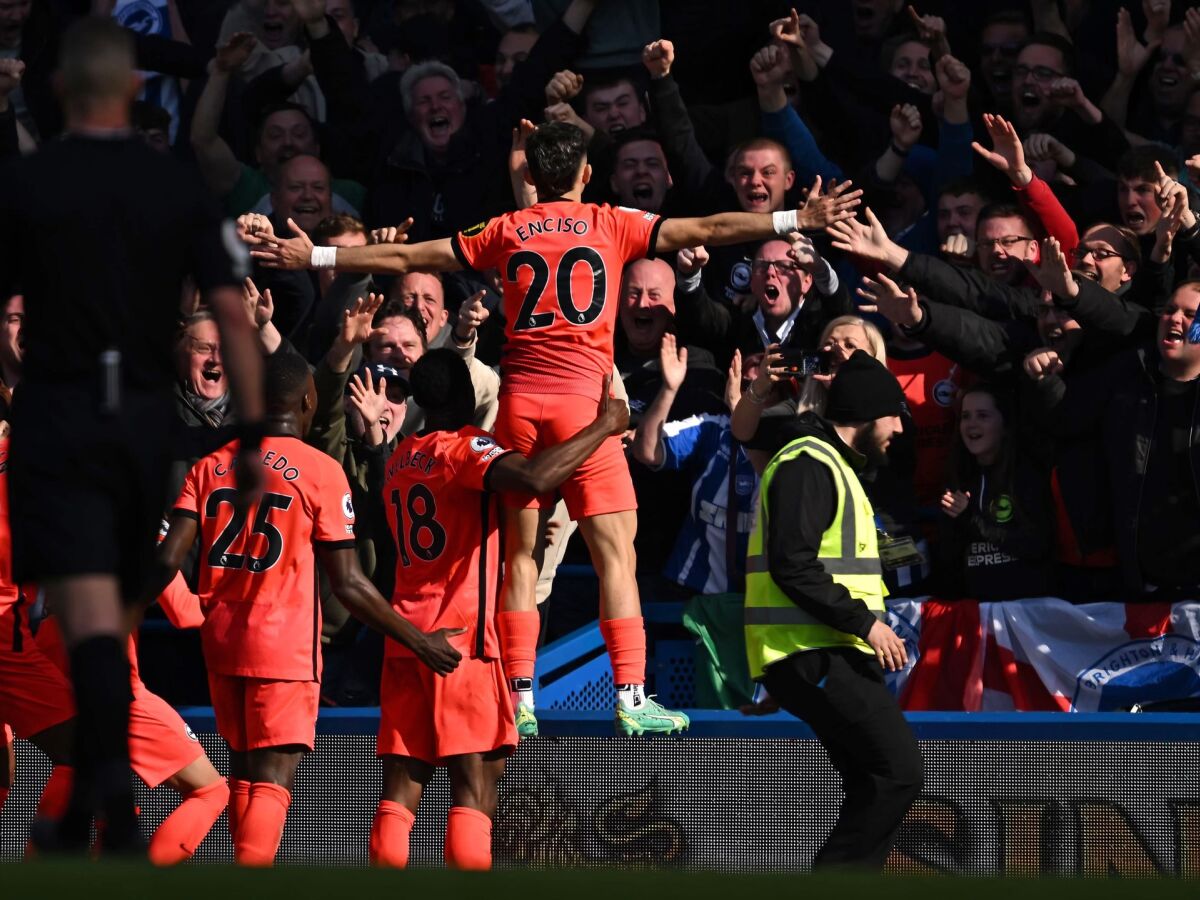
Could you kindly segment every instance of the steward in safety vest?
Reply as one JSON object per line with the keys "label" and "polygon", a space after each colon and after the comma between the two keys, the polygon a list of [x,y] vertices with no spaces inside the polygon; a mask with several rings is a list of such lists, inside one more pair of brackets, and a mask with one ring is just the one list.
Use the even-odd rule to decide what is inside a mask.
{"label": "steward in safety vest", "polygon": [[750,673],[782,708],[808,722],[844,781],[845,799],[837,822],[813,865],[850,865],[882,868],[905,813],[919,792],[922,779],[921,753],[901,712],[884,681],[883,670],[899,670],[908,662],[904,645],[886,623],[884,583],[874,513],[858,476],[868,465],[885,463],[887,445],[902,429],[903,394],[893,374],[861,349],[840,366],[830,387],[824,417],[808,412],[796,421],[795,437],[774,456],[762,475],[757,523],[748,543],[745,633]]}

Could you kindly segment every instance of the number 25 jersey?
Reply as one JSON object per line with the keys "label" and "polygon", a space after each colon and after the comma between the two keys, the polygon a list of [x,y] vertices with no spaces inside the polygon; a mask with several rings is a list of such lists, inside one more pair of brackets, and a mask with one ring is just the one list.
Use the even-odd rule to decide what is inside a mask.
{"label": "number 25 jersey", "polygon": [[603,379],[612,372],[614,335],[624,265],[652,255],[662,219],[656,214],[628,208],[556,200],[500,216],[454,235],[451,246],[460,263],[472,270],[498,269],[502,278],[506,337],[501,393],[577,394],[599,401]]}
{"label": "number 25 jersey", "polygon": [[318,681],[321,673],[320,637],[321,621],[314,548],[316,542],[339,548],[354,548],[354,512],[346,476],[336,461],[294,437],[265,437],[261,445],[262,489],[260,499],[239,517],[233,503],[236,494],[234,468],[239,442],[233,441],[198,462],[187,475],[174,511],[199,520],[200,542],[199,595],[204,615],[201,638],[207,668],[215,674],[278,680]]}
{"label": "number 25 jersey", "polygon": [[[449,640],[465,657],[494,659],[500,655],[494,619],[500,584],[499,510],[495,494],[486,490],[486,475],[491,466],[506,453],[489,434],[471,426],[458,430],[412,434],[398,445],[387,465],[383,500],[398,552],[392,604],[396,612],[424,631],[465,628],[466,632]],[[412,656],[411,651],[388,639],[386,656]]]}

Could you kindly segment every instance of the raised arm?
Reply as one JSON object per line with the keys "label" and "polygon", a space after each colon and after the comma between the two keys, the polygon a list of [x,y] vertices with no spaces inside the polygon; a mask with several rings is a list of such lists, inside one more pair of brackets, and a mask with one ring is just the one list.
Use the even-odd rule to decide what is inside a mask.
{"label": "raised arm", "polygon": [[529,459],[517,453],[509,453],[497,459],[487,473],[487,487],[491,490],[539,494],[555,490],[609,437],[624,434],[628,426],[628,406],[622,401],[610,397],[610,378],[605,378],[596,418],[593,422],[566,441],[549,448]]}
{"label": "raised arm", "polygon": [[230,79],[248,59],[256,44],[253,34],[240,32],[233,35],[224,46],[218,47],[207,82],[197,102],[191,126],[190,141],[201,172],[210,189],[220,198],[228,195],[241,176],[242,164],[219,133],[219,125]]}
{"label": "raised arm", "polygon": [[662,338],[660,349],[661,387],[641,418],[636,430],[632,446],[632,454],[636,460],[652,468],[657,468],[663,465],[665,457],[662,432],[671,408],[687,373],[687,347],[677,348],[675,336],[667,332]]}

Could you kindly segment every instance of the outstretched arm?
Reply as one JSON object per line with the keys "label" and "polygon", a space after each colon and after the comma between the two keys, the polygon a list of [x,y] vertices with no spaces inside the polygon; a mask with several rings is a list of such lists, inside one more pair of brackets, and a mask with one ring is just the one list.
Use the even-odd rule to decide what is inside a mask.
{"label": "outstretched arm", "polygon": [[557,489],[608,437],[623,434],[628,427],[628,407],[623,401],[609,397],[610,379],[606,377],[596,417],[593,422],[566,441],[544,450],[535,457],[527,458],[517,453],[509,453],[497,459],[487,473],[487,487],[491,490],[541,494]]}
{"label": "outstretched arm", "polygon": [[315,247],[310,238],[291,218],[287,225],[297,236],[293,238],[284,238],[274,235],[265,236],[259,224],[265,217],[249,214],[238,219],[239,232],[252,248],[251,255],[267,268],[294,270],[329,268],[352,272],[399,275],[411,271],[445,272],[462,270],[462,265],[454,254],[450,238],[412,244],[400,243],[380,243],[352,248]]}
{"label": "outstretched arm", "polygon": [[818,175],[805,202],[799,209],[768,214],[736,212],[722,213],[702,218],[666,219],[659,230],[655,250],[660,253],[705,245],[726,245],[765,239],[776,235],[785,236],[797,231],[818,230],[853,217],[855,208],[861,203],[862,190],[850,190],[853,186],[850,180],[835,184],[825,193],[821,193],[822,179]]}

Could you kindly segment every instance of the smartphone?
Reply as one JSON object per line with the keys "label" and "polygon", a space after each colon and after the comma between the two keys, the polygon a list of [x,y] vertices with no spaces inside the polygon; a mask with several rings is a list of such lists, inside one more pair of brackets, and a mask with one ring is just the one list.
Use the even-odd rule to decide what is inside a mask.
{"label": "smartphone", "polygon": [[800,348],[785,348],[779,351],[782,358],[779,364],[790,376],[797,379],[808,377],[815,374],[829,374],[830,368],[830,356],[829,352],[810,353]]}

